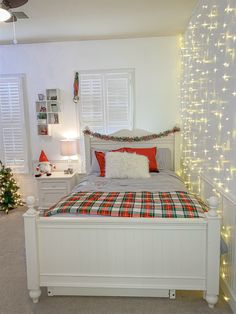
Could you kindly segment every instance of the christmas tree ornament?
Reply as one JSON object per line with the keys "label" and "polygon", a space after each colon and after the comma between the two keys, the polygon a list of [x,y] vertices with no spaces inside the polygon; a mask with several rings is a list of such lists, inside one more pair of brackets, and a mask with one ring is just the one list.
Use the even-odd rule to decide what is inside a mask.
{"label": "christmas tree ornament", "polygon": [[76,71],[75,75],[73,87],[74,91],[74,95],[73,99],[74,103],[77,103],[79,100],[79,73],[77,72]]}
{"label": "christmas tree ornament", "polygon": [[39,177],[45,174],[45,175],[50,176],[53,168],[54,169],[55,169],[55,165],[51,164],[48,159],[44,151],[42,149],[39,159],[39,163],[36,168],[36,170],[35,177]]}
{"label": "christmas tree ornament", "polygon": [[19,188],[13,175],[11,168],[7,167],[0,161],[0,210],[2,210],[8,213],[8,211],[13,209],[17,207],[18,206],[22,206],[23,204],[20,193],[18,192]]}

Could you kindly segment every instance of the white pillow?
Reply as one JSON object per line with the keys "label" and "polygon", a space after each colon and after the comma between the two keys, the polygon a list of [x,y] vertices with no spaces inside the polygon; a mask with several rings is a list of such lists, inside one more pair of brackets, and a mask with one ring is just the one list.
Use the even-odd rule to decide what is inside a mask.
{"label": "white pillow", "polygon": [[107,178],[148,178],[150,177],[149,170],[149,165],[148,158],[145,156],[135,154],[131,153],[121,152],[108,152],[105,156],[106,160],[105,171],[106,175],[104,176]]}

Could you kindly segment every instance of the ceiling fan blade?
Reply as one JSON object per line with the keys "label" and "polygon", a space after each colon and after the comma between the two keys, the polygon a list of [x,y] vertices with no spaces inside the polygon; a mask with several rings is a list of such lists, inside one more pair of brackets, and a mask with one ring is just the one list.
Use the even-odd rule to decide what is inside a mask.
{"label": "ceiling fan blade", "polygon": [[13,14],[12,14],[11,18],[4,22],[7,23],[12,23],[17,21],[17,17]]}
{"label": "ceiling fan blade", "polygon": [[20,11],[18,12],[12,12],[12,14],[16,17],[14,18],[21,19],[29,19],[29,18],[24,12]]}
{"label": "ceiling fan blade", "polygon": [[16,8],[21,6],[28,2],[28,0],[3,0],[2,2],[6,7],[11,8]]}
{"label": "ceiling fan blade", "polygon": [[12,17],[8,20],[4,22],[7,23],[12,23],[13,21],[15,22],[19,19],[29,19],[29,17],[23,12],[10,12],[12,13]]}

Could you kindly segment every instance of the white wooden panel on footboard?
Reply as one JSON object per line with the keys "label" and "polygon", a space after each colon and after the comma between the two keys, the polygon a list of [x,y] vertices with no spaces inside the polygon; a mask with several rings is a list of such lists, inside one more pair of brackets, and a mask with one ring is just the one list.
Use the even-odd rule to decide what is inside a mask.
{"label": "white wooden panel on footboard", "polygon": [[[81,288],[81,293],[85,294],[86,290],[82,290],[87,287],[105,289],[103,294],[107,294],[107,288],[140,289],[142,295],[146,295],[145,289],[190,289],[205,290],[206,264],[206,223],[200,220],[195,223],[181,222],[174,221],[158,222],[154,219],[152,224],[141,222],[124,223],[125,217],[121,223],[116,222],[107,224],[103,218],[94,219],[94,223],[91,223],[91,217],[87,219],[70,219],[65,223],[65,219],[55,220],[46,218],[40,221],[39,228],[40,286],[68,286]],[[67,258],[71,256],[71,250],[73,250],[73,258]]]}
{"label": "white wooden panel on footboard", "polygon": [[29,293],[35,304],[38,300],[41,292],[40,287],[44,286],[48,287],[48,295],[88,295],[167,296],[169,292],[172,298],[176,289],[195,290],[205,290],[205,298],[211,308],[217,302],[219,290],[220,222],[216,212],[217,200],[215,196],[210,198],[210,209],[205,218],[197,219],[175,219],[92,217],[40,217],[33,207],[33,197],[27,199],[29,209],[24,215],[27,270]]}

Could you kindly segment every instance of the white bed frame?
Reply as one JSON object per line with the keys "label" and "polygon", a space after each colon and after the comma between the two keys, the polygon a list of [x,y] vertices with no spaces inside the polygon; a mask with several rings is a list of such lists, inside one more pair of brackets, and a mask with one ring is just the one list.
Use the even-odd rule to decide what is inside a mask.
{"label": "white bed frame", "polygon": [[[39,212],[34,209],[35,198],[30,195],[27,199],[28,211],[24,214],[27,272],[27,278],[29,294],[34,303],[38,302],[41,292],[40,287],[47,287],[49,296],[58,295],[87,295],[120,296],[175,297],[175,290],[202,290],[205,298],[210,307],[214,307],[218,299],[219,287],[220,231],[220,220],[216,211],[218,204],[216,197],[211,197],[209,201],[210,209],[205,218],[195,219],[169,219],[93,217],[40,217]],[[177,168],[178,158],[176,136],[172,135],[167,137],[147,142],[131,143],[104,141],[95,138],[85,137],[86,160],[87,171],[91,162],[91,152],[92,148],[111,149],[124,146],[140,147],[157,145],[157,147],[165,147],[171,149],[173,169]],[[147,135],[146,131],[123,131],[113,134],[119,136]]]}

